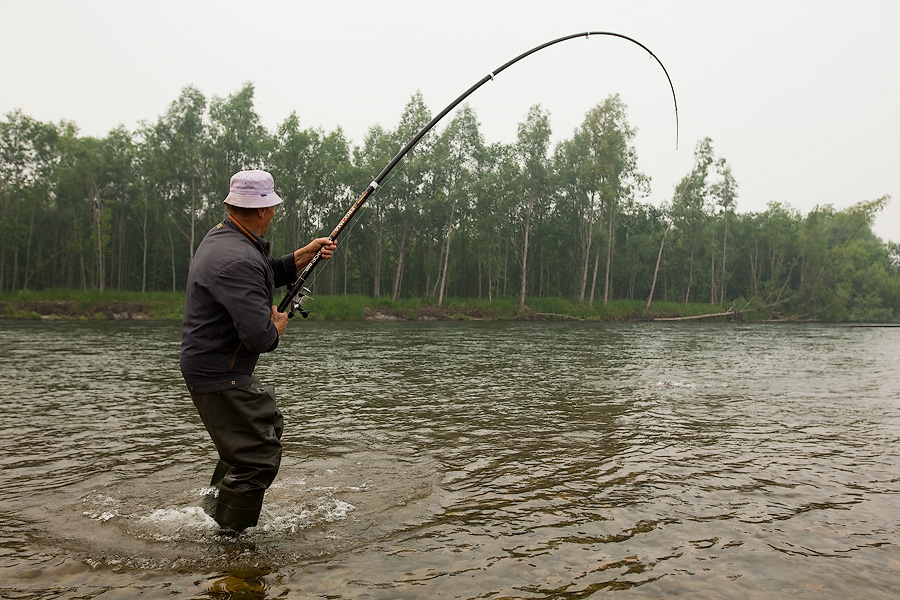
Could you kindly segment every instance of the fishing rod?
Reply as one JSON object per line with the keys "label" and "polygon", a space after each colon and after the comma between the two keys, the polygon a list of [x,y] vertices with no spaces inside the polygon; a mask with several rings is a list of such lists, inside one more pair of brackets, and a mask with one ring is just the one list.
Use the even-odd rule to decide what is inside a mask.
{"label": "fishing rod", "polygon": [[[673,83],[663,63],[650,49],[640,42],[628,36],[614,32],[600,31],[590,31],[568,35],[546,42],[519,55],[483,77],[441,111],[414,136],[407,143],[391,160],[375,178],[360,197],[350,208],[328,237],[331,241],[335,241],[347,224],[376,190],[388,174],[419,141],[442,119],[458,105],[487,82],[492,80],[500,73],[521,60],[547,47],[576,38],[595,36],[610,36],[626,40],[639,46],[652,56],[663,70],[671,88],[675,110],[676,132],[676,149],[678,137],[678,121],[677,102]],[[291,319],[297,311],[305,318],[310,314],[302,307],[312,292],[304,284],[321,259],[322,253],[320,249],[298,276],[277,308],[282,313],[289,310],[288,315]]]}

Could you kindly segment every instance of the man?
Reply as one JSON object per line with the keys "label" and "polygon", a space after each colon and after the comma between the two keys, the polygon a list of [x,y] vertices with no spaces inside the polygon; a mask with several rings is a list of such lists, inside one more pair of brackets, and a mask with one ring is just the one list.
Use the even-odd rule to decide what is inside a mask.
{"label": "man", "polygon": [[331,258],[336,246],[329,238],[318,238],[292,253],[276,258],[269,258],[269,243],[263,238],[282,199],[275,193],[273,176],[266,171],[252,170],[237,172],[230,180],[230,192],[225,200],[228,216],[209,231],[199,246],[190,269],[185,300],[180,366],[194,403],[218,451],[219,459],[210,484],[220,488],[213,516],[219,525],[238,531],[257,525],[265,491],[272,483],[280,467],[283,418],[276,405],[273,386],[263,386],[253,372],[260,354],[274,350],[287,326],[288,317],[273,305],[275,287],[291,284],[297,275],[321,249],[322,258]]}

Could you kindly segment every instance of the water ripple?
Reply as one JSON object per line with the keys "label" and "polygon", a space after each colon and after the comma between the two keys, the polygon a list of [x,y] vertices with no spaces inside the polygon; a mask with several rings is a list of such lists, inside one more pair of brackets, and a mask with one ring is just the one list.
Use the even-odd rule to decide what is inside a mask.
{"label": "water ripple", "polygon": [[[450,324],[294,324],[278,350],[260,361],[259,376],[274,383],[286,420],[284,466],[268,496],[260,527],[237,539],[224,536],[201,509],[214,453],[177,372],[178,328],[174,324],[8,323],[0,325],[0,358],[18,393],[1,399],[5,420],[0,426],[0,581],[0,594],[23,598],[58,597],[44,581],[56,581],[86,598],[108,589],[135,590],[161,597],[179,589],[195,597],[227,597],[228,592],[342,598],[484,597],[585,598],[595,595],[792,598],[861,596],[890,599],[900,592],[900,525],[895,516],[900,484],[900,391],[898,330],[820,326],[458,323]],[[310,347],[329,346],[310,360]]]}

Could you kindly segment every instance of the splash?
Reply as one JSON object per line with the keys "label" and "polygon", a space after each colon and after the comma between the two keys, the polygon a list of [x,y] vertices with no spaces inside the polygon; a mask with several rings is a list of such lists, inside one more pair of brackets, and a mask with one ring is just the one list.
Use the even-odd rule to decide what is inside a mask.
{"label": "splash", "polygon": [[178,490],[178,481],[143,480],[119,483],[89,493],[80,500],[81,521],[69,531],[71,551],[82,555],[81,560],[92,568],[133,569],[221,569],[225,565],[255,565],[261,561],[274,566],[341,553],[373,542],[434,514],[439,508],[437,475],[433,460],[424,456],[411,459],[370,452],[360,452],[337,458],[283,464],[284,475],[267,492],[259,524],[238,534],[221,528],[209,514],[217,491],[209,487]]}

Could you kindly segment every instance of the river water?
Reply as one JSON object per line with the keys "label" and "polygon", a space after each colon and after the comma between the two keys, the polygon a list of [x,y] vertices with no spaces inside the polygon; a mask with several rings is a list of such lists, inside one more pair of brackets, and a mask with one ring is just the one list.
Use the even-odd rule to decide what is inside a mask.
{"label": "river water", "polygon": [[0,597],[15,599],[149,598],[318,599],[494,598],[501,599],[660,598],[896,598],[900,591],[900,328],[698,323],[321,323],[296,320],[276,352],[263,357],[257,374],[275,386],[286,421],[282,470],[267,495],[260,525],[237,536],[224,534],[200,508],[216,456],[177,371],[179,324],[124,322],[0,322],[0,362],[8,390],[0,399]]}

